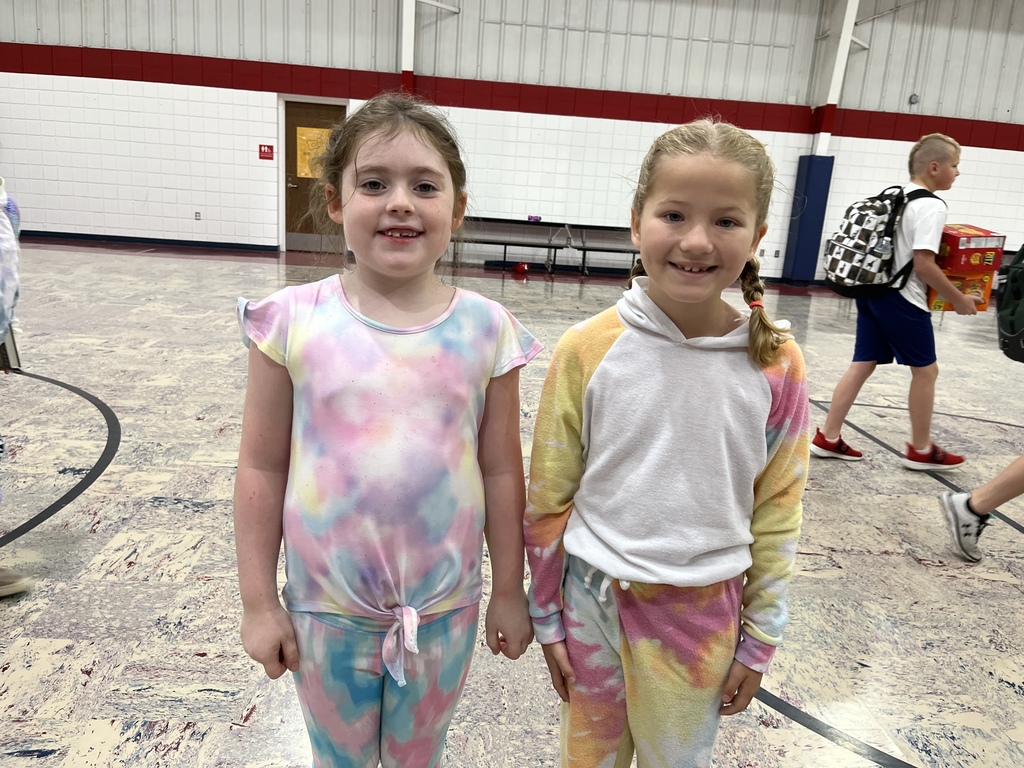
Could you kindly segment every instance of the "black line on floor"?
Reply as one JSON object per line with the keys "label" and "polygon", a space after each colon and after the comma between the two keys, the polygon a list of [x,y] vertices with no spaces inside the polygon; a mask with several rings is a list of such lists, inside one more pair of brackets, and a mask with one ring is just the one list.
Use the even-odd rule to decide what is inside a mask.
{"label": "black line on floor", "polygon": [[97,408],[104,418],[107,428],[107,439],[103,450],[95,464],[78,483],[52,504],[21,525],[0,537],[0,549],[17,539],[51,517],[70,503],[95,482],[111,463],[118,449],[121,438],[121,429],[119,421],[110,407],[97,397],[74,386],[43,376],[23,371],[14,371],[14,373],[61,387],[85,399]]}
{"label": "black line on floor", "polygon": [[[904,456],[900,451],[848,420],[844,420],[844,424],[881,447],[898,456]],[[958,493],[968,491],[950,480],[942,473],[929,470],[915,470],[931,477],[953,491]],[[1024,526],[1016,520],[1005,515],[998,510],[994,510],[991,514],[1018,532],[1024,535]],[[810,398],[809,402],[827,413],[828,409],[828,403]],[[872,406],[854,403],[863,407],[893,408],[906,411],[905,407],[901,409],[893,406]],[[1018,426],[996,422],[988,422],[995,424],[1001,424],[1005,426]],[[954,414],[944,414],[956,418],[961,418]],[[969,419],[973,417],[961,417]]]}
{"label": "black line on floor", "polygon": [[789,703],[761,688],[755,696],[762,703],[793,721],[846,749],[885,768],[914,768],[911,764],[847,735],[840,730],[825,723],[811,716]]}

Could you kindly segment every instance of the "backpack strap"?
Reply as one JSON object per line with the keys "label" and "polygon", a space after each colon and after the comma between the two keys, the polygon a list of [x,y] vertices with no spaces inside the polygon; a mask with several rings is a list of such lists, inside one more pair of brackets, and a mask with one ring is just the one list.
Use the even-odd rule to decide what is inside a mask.
{"label": "backpack strap", "polygon": [[[912,201],[925,198],[934,198],[940,200],[943,204],[948,206],[944,200],[927,189],[916,189],[906,194],[903,203],[900,208],[897,215],[893,217],[889,224],[893,227],[892,236],[895,244],[896,226],[897,222],[901,219],[906,206]],[[903,289],[908,281],[914,265],[914,261],[912,257],[898,272],[894,274],[890,282],[890,286],[897,290]]]}
{"label": "backpack strap", "polygon": [[904,203],[904,207],[910,202],[914,200],[930,197],[933,198],[938,199],[943,202],[943,204],[948,206],[944,200],[927,189],[918,189],[906,194]]}

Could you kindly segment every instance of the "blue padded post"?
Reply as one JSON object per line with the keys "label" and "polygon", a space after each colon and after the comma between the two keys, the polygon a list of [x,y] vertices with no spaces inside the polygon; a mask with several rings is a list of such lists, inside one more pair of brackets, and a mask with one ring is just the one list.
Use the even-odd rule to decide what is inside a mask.
{"label": "blue padded post", "polygon": [[790,282],[809,283],[814,281],[822,240],[825,214],[835,157],[831,156],[805,155],[800,157],[782,276],[784,281]]}

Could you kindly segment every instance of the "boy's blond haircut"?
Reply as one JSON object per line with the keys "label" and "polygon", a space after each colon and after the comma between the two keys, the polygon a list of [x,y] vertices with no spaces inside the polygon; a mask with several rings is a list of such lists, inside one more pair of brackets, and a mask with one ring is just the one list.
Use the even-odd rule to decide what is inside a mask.
{"label": "boy's blond haircut", "polygon": [[933,133],[920,138],[911,149],[908,161],[908,166],[911,177],[916,178],[923,174],[931,162],[945,162],[959,158],[961,147],[956,140],[946,135],[938,133]]}

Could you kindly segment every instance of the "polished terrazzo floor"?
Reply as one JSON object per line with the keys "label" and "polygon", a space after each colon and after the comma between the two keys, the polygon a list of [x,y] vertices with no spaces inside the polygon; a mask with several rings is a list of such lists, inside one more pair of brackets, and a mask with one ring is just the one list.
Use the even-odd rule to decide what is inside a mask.
{"label": "polished terrazzo floor", "polygon": [[[0,427],[10,454],[0,465],[0,537],[41,515],[50,515],[0,549],[0,563],[29,572],[38,582],[32,593],[0,600],[0,767],[9,768],[155,766],[278,768],[309,765],[309,751],[292,683],[265,679],[240,648],[230,506],[245,380],[245,355],[232,313],[236,296],[261,297],[286,283],[321,277],[328,272],[263,258],[231,259],[221,254],[165,256],[110,249],[29,244],[23,253],[22,350],[26,374],[0,377]],[[941,375],[935,429],[940,444],[969,456],[967,467],[943,477],[905,471],[897,461],[906,431],[906,371],[881,369],[864,389],[845,436],[869,455],[859,464],[812,461],[790,627],[761,695],[747,712],[723,722],[716,765],[730,768],[916,766],[1013,768],[1024,764],[1024,501],[1012,502],[982,537],[985,560],[972,567],[953,554],[935,499],[939,491],[978,485],[1024,449],[1024,370],[996,351],[994,312],[971,318],[936,318]],[[558,706],[535,645],[516,663],[479,652],[449,737],[447,766],[528,768],[557,765]],[[594,283],[495,276],[456,278],[457,283],[504,302],[548,347],[523,373],[523,442],[529,447],[533,415],[551,348],[566,326],[613,303],[621,289]],[[813,421],[820,425],[833,384],[846,367],[853,341],[851,303],[819,292],[771,292],[765,301],[772,313],[792,320],[808,361]]]}

